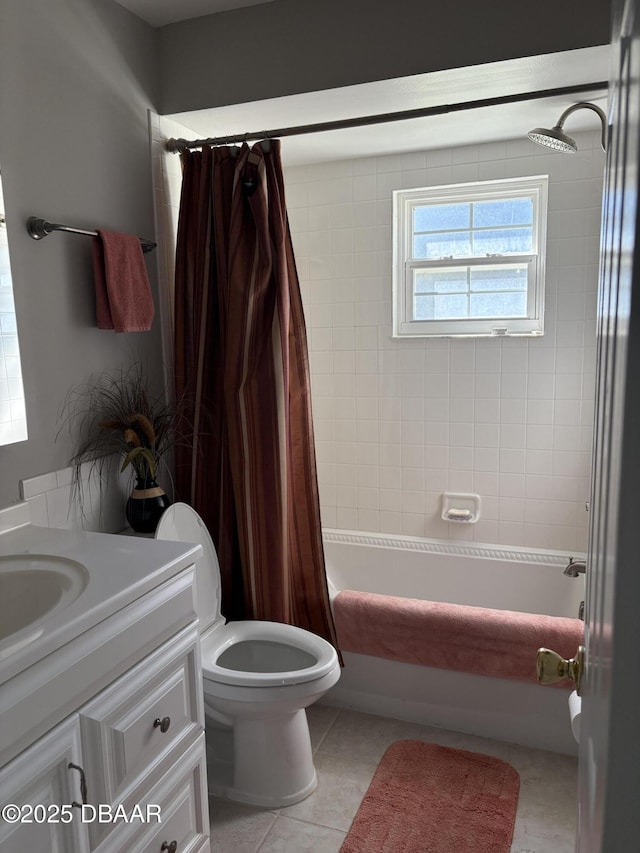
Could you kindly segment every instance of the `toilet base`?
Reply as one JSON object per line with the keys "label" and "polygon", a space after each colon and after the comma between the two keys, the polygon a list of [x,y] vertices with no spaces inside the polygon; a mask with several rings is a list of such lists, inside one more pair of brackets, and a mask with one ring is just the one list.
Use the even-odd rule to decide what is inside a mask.
{"label": "toilet base", "polygon": [[317,777],[313,761],[306,712],[302,709],[293,713],[262,718],[236,719],[232,729],[207,719],[206,728],[209,793],[242,803],[271,808],[284,807],[298,802],[309,796],[317,787]]}

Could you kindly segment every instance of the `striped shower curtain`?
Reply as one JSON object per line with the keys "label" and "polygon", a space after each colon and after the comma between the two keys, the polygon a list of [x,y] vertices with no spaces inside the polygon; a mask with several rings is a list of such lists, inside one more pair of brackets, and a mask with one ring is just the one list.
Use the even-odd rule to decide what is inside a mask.
{"label": "striped shower curtain", "polygon": [[230,619],[248,618],[274,620],[304,627],[337,645],[326,581],[320,521],[305,324],[285,204],[279,140],[250,147],[206,149],[182,154],[183,180],[177,240],[175,298],[175,368],[177,397],[190,400],[185,417],[193,438],[176,452],[176,493],[195,508],[207,524],[217,549],[222,570],[223,613]]}

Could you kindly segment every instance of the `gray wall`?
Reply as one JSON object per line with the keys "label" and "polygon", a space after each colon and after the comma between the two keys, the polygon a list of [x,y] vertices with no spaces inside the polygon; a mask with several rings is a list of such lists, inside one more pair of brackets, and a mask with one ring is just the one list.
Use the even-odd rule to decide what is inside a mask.
{"label": "gray wall", "polygon": [[397,0],[381,3],[364,0],[279,0],[269,3],[168,25],[159,31],[162,113],[167,114],[386,79],[609,43],[611,6],[609,0],[539,0],[534,5],[510,0],[439,2],[424,0]]}
{"label": "gray wall", "polygon": [[[0,159],[7,211],[10,248],[30,439],[26,442],[0,447],[0,508],[18,499],[18,480],[67,466],[71,445],[65,433],[57,439],[59,408],[70,386],[89,380],[91,374],[126,364],[137,358],[159,370],[161,354],[159,321],[149,333],[117,335],[95,328],[91,244],[89,238],[55,233],[38,244],[28,237],[23,225],[30,214],[90,230],[100,227],[153,237],[154,225],[147,110],[157,106],[158,75],[155,30],[110,0],[0,0]],[[155,263],[151,256],[148,266],[157,307]]]}

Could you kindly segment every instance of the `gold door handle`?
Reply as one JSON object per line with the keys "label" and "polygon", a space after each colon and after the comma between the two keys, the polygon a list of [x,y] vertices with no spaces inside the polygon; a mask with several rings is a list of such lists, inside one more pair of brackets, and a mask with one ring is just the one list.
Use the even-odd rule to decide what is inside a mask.
{"label": "gold door handle", "polygon": [[555,651],[544,648],[538,649],[536,660],[537,681],[544,684],[550,684],[567,678],[574,682],[578,695],[581,695],[581,684],[584,667],[585,646],[579,646],[575,657],[570,659],[564,659]]}

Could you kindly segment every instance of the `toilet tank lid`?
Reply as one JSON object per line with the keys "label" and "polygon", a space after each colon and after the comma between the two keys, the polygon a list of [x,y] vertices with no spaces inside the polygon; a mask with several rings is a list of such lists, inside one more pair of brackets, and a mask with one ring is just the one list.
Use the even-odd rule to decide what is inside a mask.
{"label": "toilet tank lid", "polygon": [[203,554],[196,564],[195,603],[201,632],[218,622],[224,624],[224,619],[221,615],[221,592],[219,563],[215,547],[204,522],[195,510],[185,503],[177,502],[167,508],[159,521],[155,534],[156,539],[198,544],[202,546]]}

